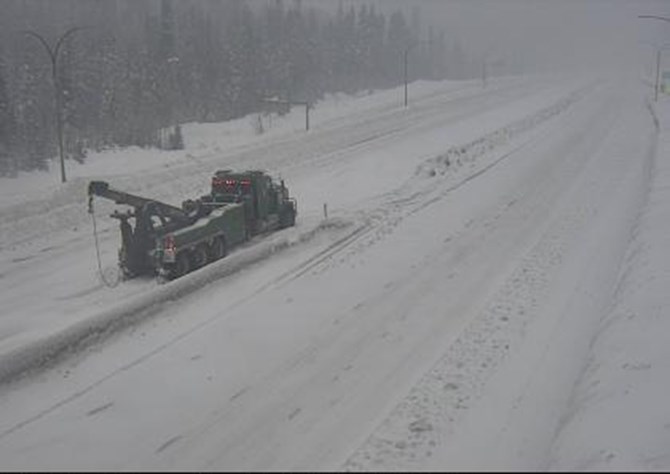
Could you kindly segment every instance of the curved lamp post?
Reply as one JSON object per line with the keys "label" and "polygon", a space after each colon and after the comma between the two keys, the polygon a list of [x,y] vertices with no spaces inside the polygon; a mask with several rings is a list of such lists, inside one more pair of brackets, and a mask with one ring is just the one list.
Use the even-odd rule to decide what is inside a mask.
{"label": "curved lamp post", "polygon": [[[661,50],[664,48],[657,48],[656,61],[656,69],[655,92],[655,101],[658,101],[659,79],[660,72],[661,54]],[[645,19],[655,19],[670,22],[670,18],[660,16],[652,15],[638,15],[638,18]]]}
{"label": "curved lamp post", "polygon": [[58,39],[53,47],[40,35],[34,31],[28,30],[22,32],[35,38],[43,45],[47,52],[51,61],[52,73],[52,81],[54,89],[55,103],[56,110],[55,114],[58,139],[61,173],[61,182],[64,183],[66,182],[64,159],[64,149],[63,130],[61,104],[61,96],[60,85],[57,72],[58,59],[58,55],[62,45],[66,38],[70,36],[75,32],[83,27],[73,27],[68,30]]}
{"label": "curved lamp post", "polygon": [[670,18],[660,16],[652,15],[638,15],[638,18],[652,19],[656,19],[665,21],[670,22]]}

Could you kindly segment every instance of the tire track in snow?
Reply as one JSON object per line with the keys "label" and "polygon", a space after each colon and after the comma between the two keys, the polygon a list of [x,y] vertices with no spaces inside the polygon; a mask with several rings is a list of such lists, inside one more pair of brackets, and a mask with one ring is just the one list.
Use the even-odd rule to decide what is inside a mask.
{"label": "tire track in snow", "polygon": [[[426,188],[405,196],[404,187],[389,196],[386,203],[365,215],[363,224],[357,227],[352,233],[278,278],[258,289],[254,295],[273,285],[282,284],[312,271],[321,272],[343,261],[387,235],[406,217],[443,198],[466,183],[488,171],[515,152],[540,139],[541,137],[534,137],[499,157],[489,164],[484,163],[482,168],[466,176],[456,183],[444,190],[429,182]],[[146,319],[156,312],[150,308],[155,306],[161,292],[155,291],[146,298],[136,298],[139,304],[131,304],[130,308],[111,311],[111,316],[103,314],[96,318],[66,328],[63,332],[9,354],[5,354],[0,362],[0,383],[12,381],[23,372],[51,367],[64,356],[71,355],[99,342],[127,326]],[[588,86],[522,120],[502,128],[501,130],[516,130],[516,135],[526,132],[541,124],[549,118],[561,113],[582,96],[592,86]],[[473,157],[463,153],[463,158],[473,161],[482,154],[481,149],[490,150],[505,143],[498,138],[501,134],[499,130],[462,147],[465,152],[472,151]],[[200,286],[186,283],[196,277],[192,275],[171,284],[176,289],[185,288],[169,295],[170,299],[195,290]],[[215,264],[200,271],[198,275],[209,274],[214,275]],[[504,133],[509,138],[513,138],[513,133]],[[204,280],[211,283],[211,276]],[[437,197],[428,197],[437,192]],[[203,281],[202,275],[196,280]],[[127,318],[132,313],[132,320]]]}
{"label": "tire track in snow", "polygon": [[[336,407],[341,396],[337,391],[342,387],[333,387],[332,400],[325,400],[319,396],[320,402],[305,400],[304,391],[312,387],[324,386],[331,378],[333,384],[354,368],[354,362],[372,341],[381,338],[393,343],[393,336],[379,327],[383,327],[406,324],[407,317],[420,298],[426,275],[435,259],[428,257],[427,261],[419,262],[413,271],[403,276],[403,282],[398,281],[353,308],[336,320],[337,325],[322,338],[311,338],[310,344],[300,350],[292,357],[274,369],[272,376],[259,381],[251,386],[240,406],[225,405],[208,414],[206,421],[192,428],[180,453],[175,453],[175,460],[207,443],[210,438],[216,438],[216,445],[221,449],[206,463],[206,469],[234,465],[244,459],[248,463],[252,462],[246,457],[253,446],[264,446],[268,443],[277,444],[273,441],[280,433],[287,436],[297,428],[286,425],[286,418],[297,409],[301,408],[299,425],[303,431],[319,421],[314,418],[319,412],[319,405],[324,409]],[[258,407],[244,419],[237,418],[242,407]],[[334,353],[342,348],[336,344],[344,339],[348,342],[346,354]],[[309,366],[320,366],[319,374],[305,375]],[[230,435],[218,436],[222,425],[229,426]],[[286,384],[286,380],[301,378],[301,383]],[[270,391],[274,394],[272,402],[268,403],[267,396]],[[262,461],[255,464],[238,464],[245,466],[263,466]],[[494,212],[490,219],[494,221],[501,217]],[[348,320],[356,320],[355,326],[345,324]],[[508,201],[503,205],[507,209],[513,208]],[[399,298],[398,291],[403,293],[405,297]],[[274,459],[271,453],[266,459]],[[480,225],[476,233],[482,230]]]}
{"label": "tire track in snow", "polygon": [[[21,428],[39,419],[45,415],[79,397],[115,375],[129,369],[187,336],[204,325],[201,325],[181,335],[143,357],[131,363],[92,385],[44,411],[34,417],[19,424],[0,434],[0,438],[4,437]],[[422,201],[431,191],[424,193],[415,194],[406,198],[395,196],[390,202],[392,203],[391,210],[383,209],[371,217],[385,225],[397,226],[402,219],[402,215],[398,220],[395,216],[390,219],[388,215],[401,210],[401,213],[412,212],[411,205]],[[375,229],[375,225],[360,228],[360,234],[356,230],[350,239],[346,239],[330,251],[314,260],[308,262],[306,266],[296,269],[298,273],[292,275],[296,278],[325,262],[331,260],[333,255],[345,249],[351,249],[353,243],[358,243],[360,237],[367,236],[371,230]],[[388,233],[388,227],[376,230],[382,234]],[[302,360],[309,356],[309,352],[298,359]],[[470,181],[473,177],[466,177]]]}
{"label": "tire track in snow", "polygon": [[[367,212],[363,219],[366,230],[357,241],[358,247],[350,245],[339,247],[336,252],[350,251],[354,255],[388,235],[406,218],[447,197],[452,193],[475,179],[490,171],[505,160],[524,149],[544,139],[552,130],[546,130],[541,135],[532,136],[499,155],[494,153],[496,149],[509,145],[512,140],[517,139],[541,126],[551,119],[562,114],[594,89],[595,84],[591,84],[575,91],[551,105],[517,121],[501,128],[467,144],[452,148],[443,154],[428,160],[418,168],[417,175],[426,174],[426,168],[442,168],[440,175],[444,175],[450,168],[449,158],[457,154],[459,164],[467,163],[476,164],[478,158],[484,161],[470,173],[461,166],[455,167],[451,174],[441,178],[437,183],[429,181],[418,191],[411,191],[415,186],[403,187],[387,195],[385,202],[373,211]],[[312,268],[327,261],[333,262],[334,253],[310,266]],[[338,260],[342,263],[348,257],[343,257]],[[411,189],[408,197],[405,189]],[[436,175],[428,173],[432,178]],[[326,271],[325,267],[319,271]],[[464,177],[458,176],[465,173]]]}
{"label": "tire track in snow", "polygon": [[576,213],[565,220],[559,228],[564,235],[563,240],[550,236],[542,241],[507,281],[481,315],[467,327],[447,352],[374,433],[344,464],[344,470],[383,470],[402,467],[411,471],[414,464],[432,456],[432,452],[443,445],[443,432],[460,421],[470,407],[484,391],[488,381],[504,362],[509,352],[537,311],[540,302],[547,294],[551,274],[560,264],[566,248],[565,236],[574,238],[588,219],[588,213]]}
{"label": "tire track in snow", "polygon": [[[147,293],[133,297],[119,304],[60,330],[19,347],[7,350],[0,354],[0,385],[7,384],[48,369],[70,356],[79,353],[103,342],[112,336],[129,327],[139,324],[160,313],[163,305],[184,297],[199,290],[204,286],[234,274],[240,270],[270,257],[286,249],[313,239],[317,234],[332,228],[347,226],[346,222],[334,220],[329,222],[322,222],[302,233],[290,235],[283,232],[269,236],[251,246],[246,245],[237,249],[224,259],[220,260],[178,279],[154,288]],[[230,307],[234,307],[254,297],[272,285],[272,281],[257,288],[251,293]],[[212,322],[215,318],[193,328],[176,338],[173,342],[177,341],[203,326]],[[161,350],[170,346],[166,344]]]}
{"label": "tire track in snow", "polygon": [[[640,177],[644,175],[645,163],[632,162],[619,156],[615,173],[603,180],[587,179],[604,166],[614,166],[609,156],[602,155],[589,164],[590,175],[581,174],[579,186],[566,194],[548,229],[509,275],[485,307],[446,350],[444,354],[362,444],[350,455],[340,469],[349,471],[372,470],[409,470],[443,468],[448,459],[441,453],[440,464],[430,460],[439,452],[452,447],[472,410],[487,391],[490,382],[523,343],[531,324],[535,323],[549,297],[567,259],[579,255],[583,236],[587,235],[604,208],[617,210],[620,203],[610,204],[612,196],[620,197],[621,183],[633,173],[633,185],[624,193],[625,208],[634,207]],[[510,410],[510,417],[523,400],[524,389]],[[628,231],[626,218],[620,223],[624,237]],[[508,419],[501,432],[502,437],[509,424]],[[554,317],[561,318],[563,313],[558,312]]]}

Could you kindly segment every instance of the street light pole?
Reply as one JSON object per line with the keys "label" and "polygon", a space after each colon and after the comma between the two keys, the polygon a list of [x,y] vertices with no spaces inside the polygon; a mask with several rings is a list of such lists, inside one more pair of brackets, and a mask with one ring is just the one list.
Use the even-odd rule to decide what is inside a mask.
{"label": "street light pole", "polygon": [[407,47],[404,51],[404,106],[407,107],[408,105],[408,56],[409,48],[411,47]]}
{"label": "street light pole", "polygon": [[[658,100],[659,80],[660,72],[661,52],[661,48],[657,48],[656,65],[656,69],[655,92],[655,102],[659,101]],[[670,22],[670,18],[661,16],[653,15],[638,15],[638,18],[645,19],[655,19]]]}
{"label": "street light pole", "polygon": [[55,115],[58,140],[60,162],[61,174],[61,182],[65,184],[66,178],[64,160],[64,143],[61,104],[61,96],[60,85],[57,72],[58,56],[60,49],[65,39],[78,30],[83,28],[77,27],[73,27],[66,31],[56,42],[55,46],[52,48],[44,38],[36,32],[29,30],[23,32],[35,38],[45,47],[51,61],[52,82],[54,87],[55,105],[56,110]]}
{"label": "street light pole", "polygon": [[643,41],[642,44],[646,44],[654,48],[656,61],[656,67],[654,87],[654,100],[658,102],[658,92],[660,88],[660,67],[662,60],[662,52],[665,50],[670,49],[670,42],[663,45],[659,45],[652,42]]}
{"label": "street light pole", "polygon": [[655,102],[659,101],[658,100],[659,80],[660,71],[661,55],[661,49],[657,49],[656,66],[656,71],[655,92]]}
{"label": "street light pole", "polygon": [[668,22],[670,22],[670,18],[660,16],[652,15],[638,15],[638,18],[651,19],[655,19],[662,20]]}

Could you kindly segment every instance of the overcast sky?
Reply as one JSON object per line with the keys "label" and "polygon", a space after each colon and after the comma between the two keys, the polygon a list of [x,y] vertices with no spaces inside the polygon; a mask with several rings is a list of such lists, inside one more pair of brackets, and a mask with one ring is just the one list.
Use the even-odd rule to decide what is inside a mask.
{"label": "overcast sky", "polygon": [[670,24],[663,21],[638,19],[639,14],[670,15],[670,1],[600,0],[425,0],[422,10],[430,10],[430,18],[439,18],[445,29],[466,43],[473,54],[488,54],[504,58],[518,53],[528,62],[549,66],[627,66],[639,56],[639,40],[661,40],[665,28],[665,38],[670,39]]}
{"label": "overcast sky", "polygon": [[[375,4],[385,11],[402,8],[410,21],[412,5],[420,5],[424,24],[430,22],[443,27],[449,41],[459,40],[474,61],[486,56],[492,59],[526,64],[529,69],[563,68],[567,67],[614,68],[618,71],[630,71],[638,74],[643,67],[649,68],[653,65],[654,49],[649,43],[660,44],[670,43],[670,23],[659,20],[639,19],[637,15],[654,15],[670,17],[670,0],[374,0]],[[360,5],[362,1],[342,0],[343,6]],[[326,0],[329,5],[337,7],[338,1]],[[670,68],[670,58],[666,63]]]}

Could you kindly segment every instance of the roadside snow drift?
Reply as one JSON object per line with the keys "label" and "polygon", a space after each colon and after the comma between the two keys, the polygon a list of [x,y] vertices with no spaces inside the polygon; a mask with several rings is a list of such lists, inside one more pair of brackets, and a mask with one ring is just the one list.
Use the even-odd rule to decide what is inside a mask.
{"label": "roadside snow drift", "polygon": [[[305,134],[300,113],[275,118],[265,134],[255,135],[248,119],[226,124],[184,125],[187,151],[166,153],[130,149],[109,151],[72,170],[72,180],[62,187],[54,174],[22,176],[0,188],[0,275],[3,310],[0,327],[0,467],[9,470],[485,470],[662,469],[670,466],[669,414],[663,396],[667,378],[666,324],[668,168],[656,157],[668,152],[666,97],[651,107],[639,85],[602,80],[545,76],[492,79],[485,89],[478,81],[412,84],[412,104],[403,108],[399,88],[356,98],[334,97],[315,107],[312,130]],[[237,247],[224,259],[165,285],[150,279],[129,280],[109,289],[99,279],[84,188],[90,179],[104,179],[127,191],[173,203],[205,193],[213,171],[224,168],[261,168],[284,178],[300,209],[296,226]],[[119,237],[115,224],[105,217],[115,206],[98,199],[95,208],[103,271],[113,273]]]}

